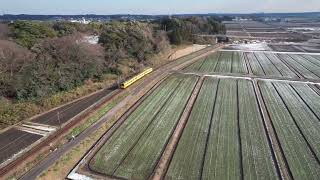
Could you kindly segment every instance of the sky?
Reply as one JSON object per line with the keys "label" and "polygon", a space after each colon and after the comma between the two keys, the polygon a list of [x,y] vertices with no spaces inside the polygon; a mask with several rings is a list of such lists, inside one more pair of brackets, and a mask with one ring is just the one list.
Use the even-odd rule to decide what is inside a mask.
{"label": "sky", "polygon": [[0,14],[6,13],[7,14],[99,14],[103,15],[108,14],[152,14],[150,15],[163,14],[212,13],[238,13],[281,12],[320,12],[320,0],[111,0],[34,0],[0,0]]}

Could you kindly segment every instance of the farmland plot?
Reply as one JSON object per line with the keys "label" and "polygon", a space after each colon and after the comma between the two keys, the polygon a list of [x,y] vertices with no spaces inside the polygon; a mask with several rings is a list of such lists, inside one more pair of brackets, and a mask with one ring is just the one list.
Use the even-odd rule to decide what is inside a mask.
{"label": "farmland plot", "polygon": [[[292,88],[289,84],[279,83],[273,83],[283,101],[287,107],[288,110],[292,116],[297,126],[306,140],[309,144],[311,149],[313,150],[319,160],[320,158],[320,122],[318,118],[313,111],[312,112],[309,108],[300,97]],[[319,101],[319,97],[315,99],[313,100],[315,101]]]}
{"label": "farmland plot", "polygon": [[212,120],[212,124],[210,127],[209,137],[207,141],[207,148],[205,154],[203,171],[202,178],[205,179],[240,179],[241,175],[241,162],[239,138],[238,134],[237,119],[237,85],[236,81],[232,80],[224,80],[220,82],[220,83],[213,115]]}
{"label": "farmland plot", "polygon": [[298,76],[286,65],[274,54],[272,53],[265,53],[265,54],[274,65],[278,69],[282,76],[292,78],[298,78]]}
{"label": "farmland plot", "polygon": [[216,67],[215,72],[222,73],[230,73],[231,71],[232,66],[233,52],[221,52],[221,55],[219,59],[218,63]]}
{"label": "farmland plot", "polygon": [[313,79],[318,79],[319,77],[314,73],[308,69],[304,66],[292,59],[289,55],[285,54],[278,54],[279,58],[288,64],[297,71],[301,74],[306,78]]}
{"label": "farmland plot", "polygon": [[166,175],[166,179],[202,179],[241,179],[241,170],[245,179],[276,179],[278,178],[275,166],[273,162],[271,149],[270,149],[257,102],[251,81],[241,80],[237,81],[233,80],[207,78],[204,83],[197,100],[192,110],[187,124],[174,155]]}
{"label": "farmland plot", "polygon": [[239,52],[221,52],[219,51],[209,56],[204,60],[199,61],[186,68],[185,71],[190,72],[195,71],[193,72],[214,73],[229,73],[244,74],[248,74],[247,69],[244,58],[243,53]]}
{"label": "farmland plot", "polygon": [[258,61],[267,76],[282,76],[282,75],[278,70],[276,66],[274,66],[274,65],[264,53],[254,53],[255,56],[257,61]]}
{"label": "farmland plot", "polygon": [[245,179],[278,179],[275,165],[273,161],[271,148],[270,148],[264,127],[263,122],[252,83],[251,81],[240,80],[238,83],[238,96],[239,100],[238,105],[239,118],[242,149],[243,177]]}
{"label": "farmland plot", "polygon": [[304,58],[297,55],[290,55],[291,58],[299,64],[300,64],[306,68],[310,71],[317,75],[319,78],[320,76],[320,66],[319,66],[316,64],[312,62],[307,59],[304,59]]}
{"label": "farmland plot", "polygon": [[248,74],[248,71],[246,66],[244,54],[241,52],[233,52],[232,69],[232,73],[243,74]]}
{"label": "farmland plot", "polygon": [[115,177],[134,179],[146,179],[152,172],[158,160],[180,117],[196,83],[196,77],[190,76],[175,78],[177,77],[173,77],[162,86],[158,88],[152,95],[145,100],[141,106],[129,116],[125,122],[105,144],[91,161],[90,166],[94,171]]}
{"label": "farmland plot", "polygon": [[199,70],[199,72],[209,73],[215,70],[217,65],[220,60],[221,53],[220,52],[216,52],[218,53],[215,53],[207,57],[207,59],[202,64]]}
{"label": "farmland plot", "polygon": [[306,55],[302,55],[300,56],[307,60],[315,64],[319,67],[320,67],[320,58],[317,59],[316,56]]}
{"label": "farmland plot", "polygon": [[312,56],[313,58],[319,60],[320,62],[320,55],[316,55]]}
{"label": "farmland plot", "polygon": [[256,75],[264,76],[265,74],[265,73],[261,65],[257,60],[253,53],[245,53],[245,55],[247,58],[252,70],[253,74]]}
{"label": "farmland plot", "polygon": [[307,85],[299,84],[291,84],[291,85],[294,89],[308,106],[309,106],[310,110],[312,110],[319,119],[320,116],[320,109],[319,111],[320,103],[320,96]]}
{"label": "farmland plot", "polygon": [[166,179],[199,179],[201,176],[201,171],[203,159],[205,151],[206,142],[207,136],[209,130],[211,118],[216,96],[217,88],[219,81],[216,79],[210,78],[206,78],[204,82],[194,106],[191,113],[184,131],[174,155],[167,173],[166,175]]}
{"label": "farmland plot", "polygon": [[202,59],[197,62],[192,64],[184,69],[184,71],[189,72],[194,71],[198,72],[202,66],[205,61],[206,61],[208,57],[207,57],[203,59]]}
{"label": "farmland plot", "polygon": [[[265,103],[282,148],[290,170],[294,179],[318,179],[320,176],[320,167],[319,160],[316,154],[320,149],[318,139],[315,135],[318,134],[316,129],[319,125],[319,121],[316,123],[316,118],[297,96],[297,95],[292,92],[287,92],[286,86],[278,84],[275,85],[269,82],[260,82],[259,84]],[[309,128],[303,130],[302,128]],[[314,135],[311,133],[317,133]]]}

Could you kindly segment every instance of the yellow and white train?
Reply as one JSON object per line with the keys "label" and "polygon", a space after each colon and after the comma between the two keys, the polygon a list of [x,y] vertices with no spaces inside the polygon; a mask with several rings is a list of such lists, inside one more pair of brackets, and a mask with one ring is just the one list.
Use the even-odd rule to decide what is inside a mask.
{"label": "yellow and white train", "polygon": [[137,81],[153,71],[153,68],[149,68],[147,69],[146,69],[142,72],[130,79],[124,82],[120,85],[120,88],[125,89]]}

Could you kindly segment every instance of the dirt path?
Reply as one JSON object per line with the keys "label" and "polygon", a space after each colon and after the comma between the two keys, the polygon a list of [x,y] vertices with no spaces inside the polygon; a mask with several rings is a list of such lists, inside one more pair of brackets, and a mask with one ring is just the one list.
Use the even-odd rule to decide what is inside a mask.
{"label": "dirt path", "polygon": [[279,169],[281,178],[287,180],[293,179],[291,174],[285,157],[279,141],[277,137],[276,133],[273,127],[272,122],[267,111],[260,89],[256,80],[253,81],[254,88],[258,102],[262,116],[263,116],[264,124],[267,132],[268,138],[272,147],[273,151],[276,160],[275,164],[276,163]]}
{"label": "dirt path", "polygon": [[173,72],[182,74],[191,75],[204,76],[208,77],[225,78],[241,79],[252,80],[254,79],[264,81],[284,82],[289,83],[300,83],[314,85],[320,85],[320,80],[316,79],[299,79],[283,77],[266,76],[262,76],[248,75],[235,74],[229,73],[208,73],[192,72],[174,71]]}
{"label": "dirt path", "polygon": [[207,45],[202,45],[194,44],[192,45],[182,49],[180,49],[171,54],[170,54],[168,58],[173,60],[176,59],[180,58],[189,54],[203,49],[207,47]]}
{"label": "dirt path", "polygon": [[192,94],[185,109],[173,134],[161,157],[159,162],[155,170],[155,172],[152,178],[150,179],[156,180],[162,180],[168,168],[168,166],[173,155],[179,140],[181,136],[185,126],[187,122],[193,106],[196,100],[202,86],[205,77],[201,77],[198,81]]}

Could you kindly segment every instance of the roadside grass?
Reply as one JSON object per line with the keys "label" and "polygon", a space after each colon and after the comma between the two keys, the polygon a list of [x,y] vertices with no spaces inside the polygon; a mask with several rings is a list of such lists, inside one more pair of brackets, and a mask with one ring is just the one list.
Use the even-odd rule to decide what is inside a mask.
{"label": "roadside grass", "polygon": [[[124,110],[120,110],[117,114],[113,116],[113,117],[94,133],[89,136],[75,147],[59,158],[59,160],[47,170],[42,173],[37,179],[42,180],[63,179],[64,179],[69,172],[74,166],[93,145],[107,130],[111,128],[113,124],[117,121],[119,116],[121,116],[121,112],[119,112]],[[121,101],[117,99],[122,99],[126,97],[128,95],[123,95],[112,102],[107,104],[115,104],[114,106],[116,105],[115,101]],[[131,104],[126,104],[126,107],[122,108],[124,109],[128,108]],[[103,115],[102,111],[103,107],[101,110],[101,114]],[[109,110],[112,109],[111,107]]]}
{"label": "roadside grass", "polygon": [[86,120],[86,122],[79,126],[73,129],[66,137],[69,141],[70,139],[71,141],[72,137],[75,137],[82,133],[83,131],[95,123],[104,115],[110,110],[123,100],[127,95],[128,97],[128,93],[126,93],[122,95],[113,100],[109,103],[107,103],[96,112],[95,112],[93,116]]}
{"label": "roadside grass", "polygon": [[70,91],[60,92],[48,97],[40,99],[21,101],[17,102],[6,99],[0,97],[0,104],[3,104],[0,107],[0,130],[20,122],[21,121],[27,119],[56,107],[60,106],[64,104],[72,101],[102,89],[111,85],[116,82],[117,78],[111,75],[101,82],[98,82],[84,85],[71,90]]}

